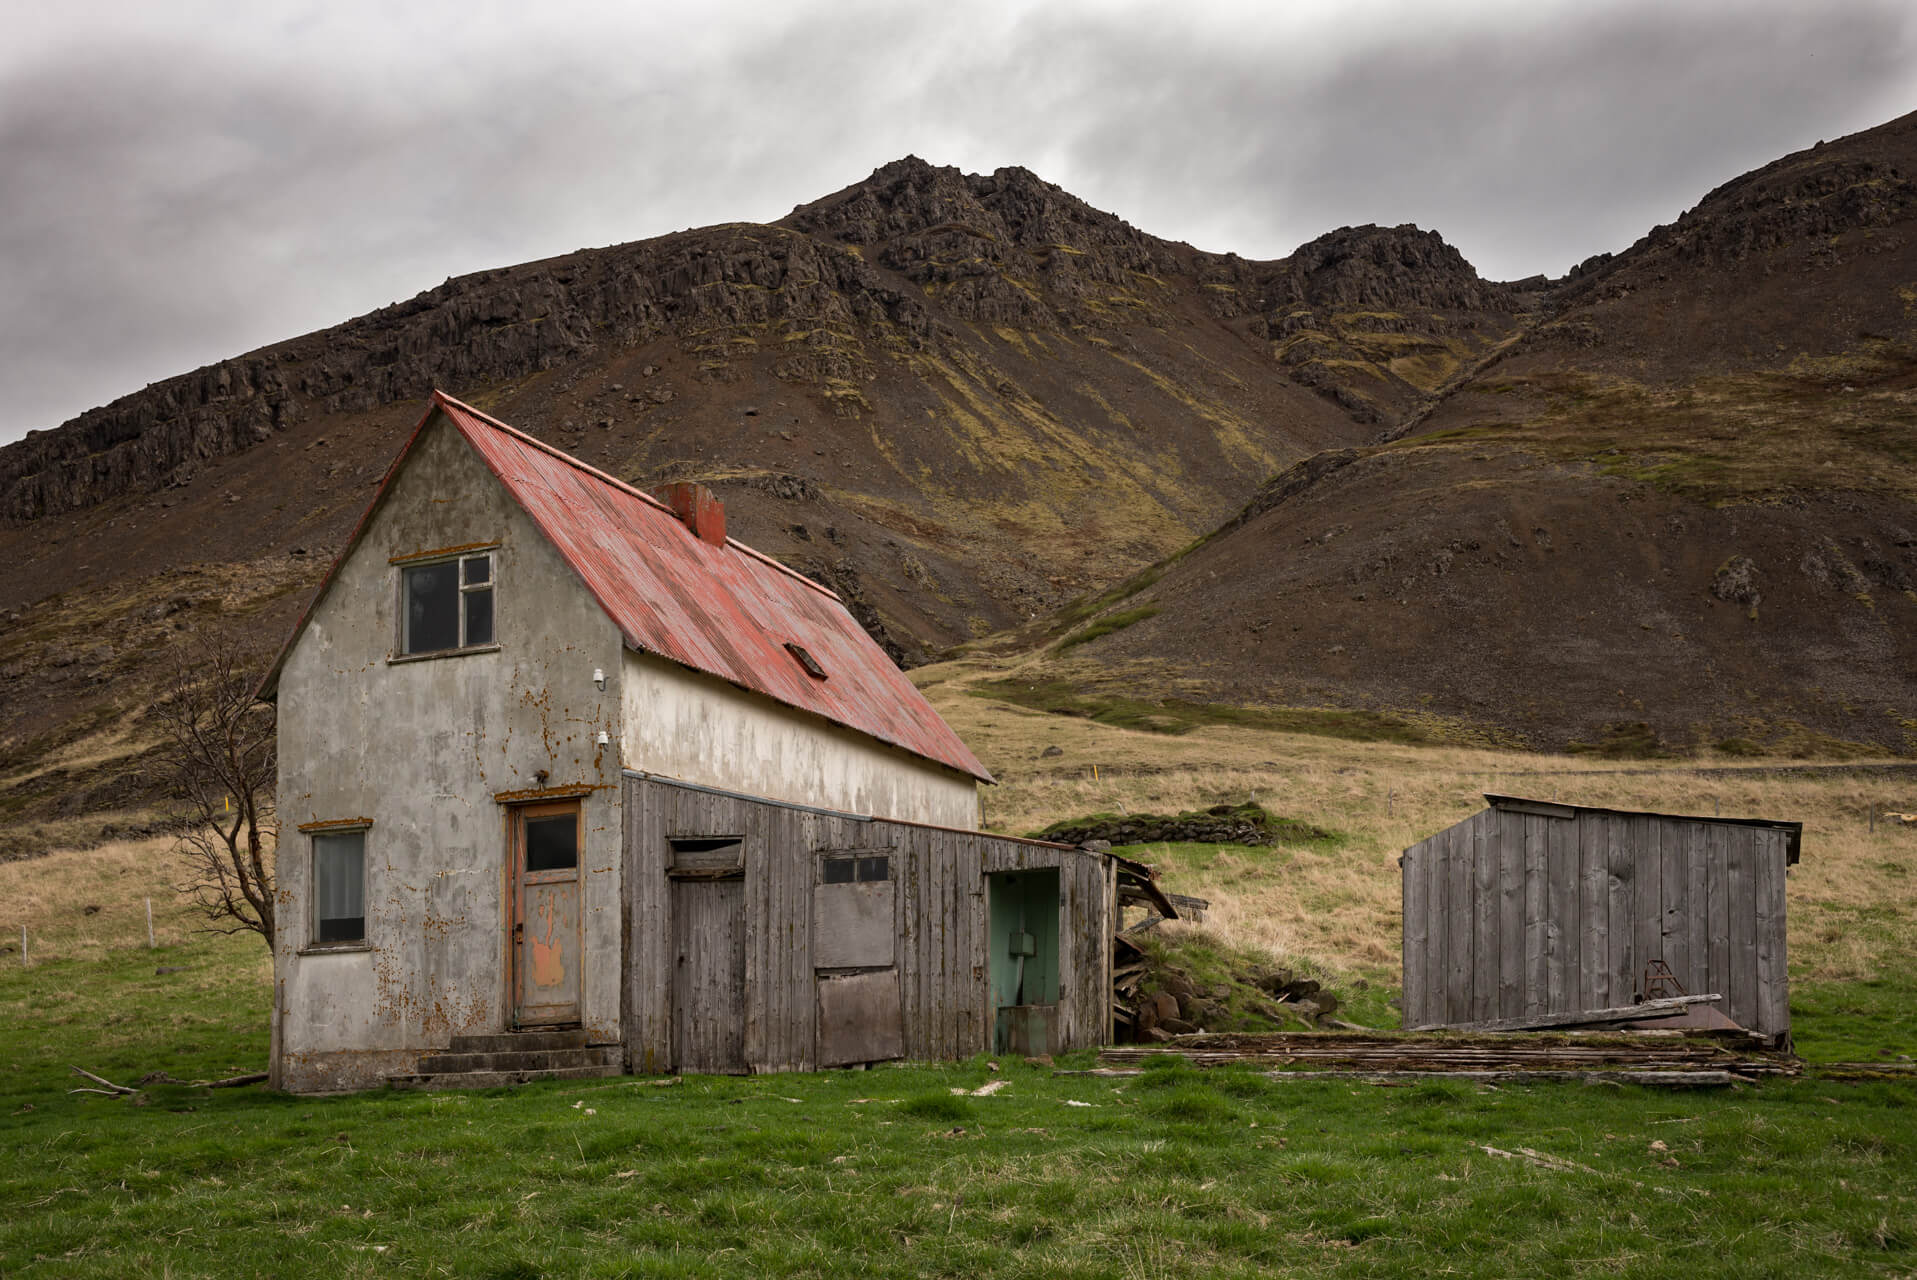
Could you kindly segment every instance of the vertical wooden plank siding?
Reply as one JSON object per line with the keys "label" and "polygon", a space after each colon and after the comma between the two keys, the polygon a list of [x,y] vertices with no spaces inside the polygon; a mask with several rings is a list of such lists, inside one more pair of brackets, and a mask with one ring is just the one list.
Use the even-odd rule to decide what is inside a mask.
{"label": "vertical wooden plank siding", "polygon": [[[623,783],[626,963],[622,993],[628,1067],[640,1073],[673,1069],[673,883],[667,876],[673,837],[740,836],[744,844],[744,878],[739,882],[743,1012],[737,1031],[749,1071],[808,1070],[817,1066],[818,977],[814,965],[812,901],[820,849],[883,849],[891,858],[897,916],[896,965],[905,1053],[914,1058],[953,1059],[988,1048],[994,1022],[986,948],[989,931],[986,872],[1057,868],[1060,888],[1058,1051],[1104,1043],[1110,1035],[1111,932],[1116,925],[1116,866],[1098,854],[1032,845],[1002,837],[801,809],[628,775]],[[708,1039],[707,1030],[687,1022],[685,1032]]]}
{"label": "vertical wooden plank siding", "polygon": [[1402,855],[1403,1016],[1408,1027],[1618,1006],[1643,997],[1646,967],[1661,959],[1686,992],[1723,994],[1722,1013],[1765,1036],[1786,1035],[1789,1020],[1785,883],[1790,834],[1783,829],[1724,821],[1578,810],[1573,817],[1495,806],[1407,848]]}
{"label": "vertical wooden plank siding", "polygon": [[1521,835],[1507,820],[1488,824],[1497,853],[1497,923],[1498,947],[1496,1017],[1506,1018],[1522,1016],[1524,997],[1524,850]]}
{"label": "vertical wooden plank siding", "polygon": [[1695,824],[1665,821],[1658,824],[1662,838],[1660,869],[1661,875],[1661,911],[1658,924],[1659,954],[1682,986],[1691,991],[1689,975],[1688,898],[1688,877],[1689,841]]}
{"label": "vertical wooden plank siding", "polygon": [[631,958],[627,984],[633,1017],[628,1034],[628,1063],[635,1072],[662,1072],[671,1069],[670,1014],[670,923],[667,909],[665,867],[667,807],[671,797],[649,781],[629,778],[626,783],[627,861],[626,885],[632,900]]}
{"label": "vertical wooden plank siding", "polygon": [[1662,920],[1662,848],[1663,824],[1653,817],[1634,816],[1628,819],[1634,846],[1634,885],[1636,897],[1633,931],[1635,942],[1631,979],[1633,993],[1643,991],[1644,970],[1650,962],[1663,957]]}
{"label": "vertical wooden plank siding", "polygon": [[1708,982],[1710,942],[1708,915],[1709,823],[1688,823],[1685,841],[1686,907],[1686,970],[1679,974],[1691,993],[1708,993],[1716,990],[1704,984]]}
{"label": "vertical wooden plank siding", "polygon": [[1580,813],[1574,822],[1577,831],[1579,903],[1579,918],[1577,966],[1579,975],[1577,998],[1582,1008],[1602,1008],[1610,1006],[1608,972],[1604,950],[1608,919],[1608,865],[1603,826],[1594,814]]}
{"label": "vertical wooden plank siding", "polygon": [[1788,979],[1785,955],[1785,934],[1786,836],[1778,831],[1755,832],[1756,875],[1755,880],[1756,986],[1757,1009],[1754,1021],[1746,1025],[1767,1035],[1781,1035],[1789,1029]]}
{"label": "vertical wooden plank siding", "polygon": [[1474,823],[1469,834],[1472,936],[1471,952],[1472,992],[1469,1017],[1474,1020],[1487,1020],[1496,1017],[1499,988],[1499,962],[1497,868],[1498,823],[1490,822]]}
{"label": "vertical wooden plank siding", "polygon": [[1428,839],[1413,845],[1401,854],[1402,949],[1401,1012],[1404,1026],[1420,1025],[1430,1020],[1426,1007],[1429,937],[1427,910],[1427,870],[1424,864],[1430,844]]}
{"label": "vertical wooden plank siding", "polygon": [[1630,1002],[1636,989],[1635,968],[1635,862],[1630,842],[1630,819],[1615,814],[1593,815],[1603,831],[1607,865],[1608,929],[1606,937],[1606,975],[1612,1000],[1620,1005]]}
{"label": "vertical wooden plank siding", "polygon": [[1575,819],[1552,817],[1545,819],[1547,881],[1546,978],[1546,1009],[1554,1013],[1576,1008],[1578,983],[1579,915],[1577,828]]}
{"label": "vertical wooden plank siding", "polygon": [[1435,1022],[1447,1020],[1450,1015],[1447,993],[1449,989],[1448,899],[1446,855],[1449,847],[1448,836],[1442,832],[1428,840],[1425,860],[1429,959],[1427,968],[1426,1021]]}
{"label": "vertical wooden plank siding", "polygon": [[1745,828],[1726,828],[1729,839],[1727,859],[1729,893],[1728,930],[1728,950],[1730,973],[1725,1011],[1731,1019],[1746,1027],[1755,1029],[1757,1006],[1756,973],[1756,831]]}
{"label": "vertical wooden plank siding", "polygon": [[988,1050],[992,1019],[986,963],[989,934],[985,913],[985,883],[983,877],[983,845],[981,840],[968,839],[959,841],[959,855],[956,874],[965,929],[959,969],[954,975],[955,997],[961,1009],[960,1056]]}
{"label": "vertical wooden plank siding", "polygon": [[1447,888],[1447,954],[1449,969],[1447,984],[1447,1005],[1450,1021],[1469,1021],[1473,1005],[1473,934],[1471,893],[1473,874],[1471,855],[1476,828],[1486,819],[1481,815],[1465,824],[1453,827],[1447,837],[1445,880]]}
{"label": "vertical wooden plank siding", "polygon": [[1524,931],[1525,964],[1523,1016],[1547,1012],[1547,893],[1548,885],[1546,824],[1553,820],[1539,815],[1508,813],[1503,815],[1508,823],[1521,826],[1523,843],[1525,884]]}
{"label": "vertical wooden plank siding", "polygon": [[1708,959],[1705,975],[1705,992],[1723,994],[1727,1001],[1717,1006],[1729,1016],[1730,946],[1728,865],[1729,829],[1721,825],[1712,825],[1706,834],[1707,862],[1706,892],[1708,898],[1706,932],[1708,943]]}

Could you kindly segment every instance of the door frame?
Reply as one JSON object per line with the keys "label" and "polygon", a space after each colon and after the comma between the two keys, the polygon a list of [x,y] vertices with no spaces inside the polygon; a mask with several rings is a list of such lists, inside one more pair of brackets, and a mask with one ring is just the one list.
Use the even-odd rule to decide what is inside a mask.
{"label": "door frame", "polygon": [[[506,805],[506,903],[502,944],[506,981],[505,1024],[509,1030],[558,1028],[581,1025],[586,981],[583,946],[585,798],[583,794],[552,796]],[[569,879],[577,886],[572,953],[577,977],[574,1012],[568,1017],[530,1022],[521,1015],[522,971],[525,956],[524,923],[524,888],[529,884],[564,883],[567,877],[557,872],[525,872],[525,825],[528,819],[572,815],[575,822],[575,862]]]}

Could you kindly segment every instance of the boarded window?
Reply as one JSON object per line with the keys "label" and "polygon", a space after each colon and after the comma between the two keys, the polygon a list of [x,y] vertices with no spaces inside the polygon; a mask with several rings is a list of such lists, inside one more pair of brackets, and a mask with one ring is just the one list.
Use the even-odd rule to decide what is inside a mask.
{"label": "boarded window", "polygon": [[744,867],[744,842],[742,836],[682,836],[669,838],[671,857],[668,873],[676,878],[727,877],[742,875]]}
{"label": "boarded window", "polygon": [[313,836],[314,868],[315,940],[320,943],[360,942],[365,939],[364,901],[365,830],[355,830]]}
{"label": "boarded window", "polygon": [[818,984],[817,1060],[821,1067],[895,1059],[903,1056],[903,1023],[898,974],[893,968],[878,971],[822,977]]}
{"label": "boarded window", "polygon": [[406,566],[402,569],[403,625],[402,652],[409,655],[441,652],[490,645],[494,642],[493,562],[490,552],[432,563]]}
{"label": "boarded window", "polygon": [[814,966],[821,969],[892,966],[895,962],[897,928],[895,886],[890,877],[890,853],[865,850],[826,851],[821,857],[819,881],[814,893]]}

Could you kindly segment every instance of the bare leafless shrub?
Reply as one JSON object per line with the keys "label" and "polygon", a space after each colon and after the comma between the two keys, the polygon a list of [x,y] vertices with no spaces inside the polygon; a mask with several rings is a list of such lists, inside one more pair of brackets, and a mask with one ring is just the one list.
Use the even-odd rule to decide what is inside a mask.
{"label": "bare leafless shrub", "polygon": [[271,852],[279,832],[274,802],[277,777],[275,708],[254,698],[257,678],[231,643],[182,645],[154,711],[163,742],[158,755],[171,791],[186,807],[177,846],[189,866],[188,881],[178,887],[204,910],[211,933],[257,932],[271,949],[275,936],[275,883]]}

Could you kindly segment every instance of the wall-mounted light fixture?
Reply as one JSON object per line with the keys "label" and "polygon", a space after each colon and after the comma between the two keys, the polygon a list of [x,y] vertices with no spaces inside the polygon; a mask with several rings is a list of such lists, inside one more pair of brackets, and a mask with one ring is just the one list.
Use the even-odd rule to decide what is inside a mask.
{"label": "wall-mounted light fixture", "polygon": [[598,690],[603,693],[606,689],[607,685],[607,681],[603,669],[595,668],[592,675],[593,682]]}

